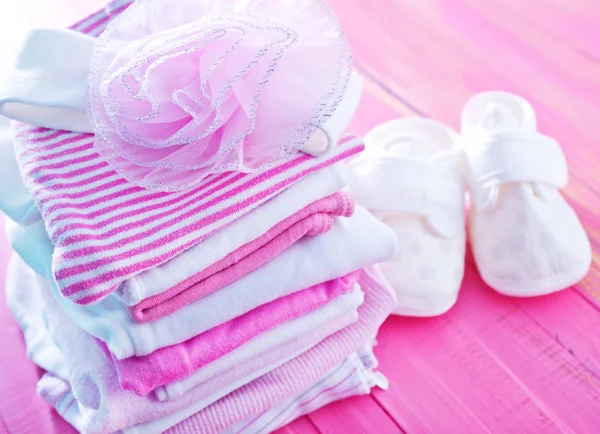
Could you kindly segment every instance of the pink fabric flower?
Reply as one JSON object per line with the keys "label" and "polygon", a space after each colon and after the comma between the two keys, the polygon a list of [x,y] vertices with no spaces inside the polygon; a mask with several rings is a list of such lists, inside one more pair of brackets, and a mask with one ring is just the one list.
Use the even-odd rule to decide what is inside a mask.
{"label": "pink fabric flower", "polygon": [[348,44],[332,11],[320,0],[138,0],[111,23],[101,36],[93,56],[89,81],[90,114],[96,135],[95,147],[119,173],[132,182],[150,189],[173,191],[190,188],[210,174],[229,171],[252,172],[291,157],[325,121],[336,108],[346,89],[351,70],[351,56]]}

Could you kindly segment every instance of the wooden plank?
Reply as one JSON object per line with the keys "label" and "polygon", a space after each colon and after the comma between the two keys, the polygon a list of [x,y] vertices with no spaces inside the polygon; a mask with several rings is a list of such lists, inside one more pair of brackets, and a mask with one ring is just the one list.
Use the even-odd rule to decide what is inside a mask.
{"label": "wooden plank", "polygon": [[[560,292],[540,297],[526,298],[500,297],[511,303],[518,309],[526,315],[567,351],[593,376],[600,379],[600,334],[589,331],[600,330],[600,315],[595,304],[573,288],[568,288]],[[475,269],[475,262],[472,254],[469,249],[466,260],[469,268]],[[490,287],[485,290],[493,291]]]}
{"label": "wooden plank", "polygon": [[381,370],[389,377],[392,387],[388,392],[377,392],[373,394],[392,416],[409,432],[447,432],[476,433],[480,432],[567,433],[579,434],[594,433],[600,424],[600,382],[565,348],[513,304],[513,300],[495,293],[486,288],[473,267],[469,265],[458,304],[449,314],[433,319],[391,318],[382,328],[376,353],[381,362]]}
{"label": "wooden plank", "polygon": [[599,3],[594,0],[529,0],[525,2],[518,0],[502,0],[507,9],[526,16],[538,27],[542,27],[567,43],[593,60],[600,61],[600,47],[597,43],[600,39],[600,12]]}
{"label": "wooden plank", "polygon": [[600,299],[600,254],[596,253],[599,247],[595,247],[593,254],[593,265],[587,276],[575,286],[590,302],[594,303],[596,307],[600,305],[599,301]]}
{"label": "wooden plank", "polygon": [[389,416],[369,394],[363,396],[350,398],[330,404],[308,415],[309,418],[321,433],[326,434],[353,433],[359,434],[360,433],[370,434],[374,433],[387,434],[404,433],[396,421]]}
{"label": "wooden plank", "polygon": [[363,91],[359,106],[349,126],[348,131],[362,136],[378,124],[397,118],[409,116],[418,116],[419,114],[392,95],[375,80],[358,69],[358,72],[363,80]]}
{"label": "wooden plank", "polygon": [[[488,63],[489,67],[501,71],[518,93],[522,94],[539,106],[543,114],[546,110],[556,117],[564,119],[571,123],[584,126],[581,132],[584,139],[595,140],[595,136],[589,127],[593,119],[593,111],[598,108],[598,96],[600,96],[600,66],[582,54],[572,50],[560,40],[553,38],[551,34],[532,25],[517,14],[512,14],[499,4],[491,2],[482,7],[481,3],[474,0],[461,1],[457,0],[449,0],[442,3],[447,6],[441,13],[449,23],[450,31],[477,42],[475,56]],[[559,136],[568,152],[587,158],[574,160],[585,163],[583,169],[594,169],[592,163],[599,163],[599,153],[571,143],[573,136],[569,130],[554,129],[549,131]],[[598,174],[590,170],[591,180],[598,181]],[[570,168],[577,173],[579,166]]]}
{"label": "wooden plank", "polygon": [[600,316],[594,306],[592,305],[573,290],[567,290],[551,295],[534,299],[514,299],[513,302],[520,310],[526,314],[553,339],[564,348],[588,370],[596,379],[600,379],[600,335],[596,331],[600,330]]}
{"label": "wooden plank", "polygon": [[302,416],[294,421],[279,429],[273,432],[275,434],[319,434],[319,432],[307,416]]}
{"label": "wooden plank", "polygon": [[6,425],[0,413],[0,434],[10,434]]}

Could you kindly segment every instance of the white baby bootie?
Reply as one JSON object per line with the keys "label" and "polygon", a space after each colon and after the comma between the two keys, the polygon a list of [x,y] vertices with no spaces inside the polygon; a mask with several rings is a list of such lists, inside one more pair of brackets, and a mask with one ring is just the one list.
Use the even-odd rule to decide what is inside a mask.
{"label": "white baby bootie", "polygon": [[583,278],[589,269],[591,261],[591,247],[585,232],[577,216],[557,190],[566,186],[568,179],[567,163],[559,145],[555,140],[539,133],[536,126],[536,117],[531,105],[521,97],[503,92],[484,92],[473,97],[466,105],[462,114],[461,132],[466,149],[468,178],[472,202],[469,229],[474,254],[480,274],[486,283],[501,293],[514,296],[533,296],[545,294],[569,287]]}
{"label": "white baby bootie", "polygon": [[356,202],[362,205],[395,231],[399,249],[394,257],[381,265],[383,273],[397,292],[399,301],[395,314],[410,316],[431,316],[443,313],[451,308],[456,301],[464,272],[464,259],[466,238],[465,225],[465,190],[461,174],[463,155],[458,143],[460,137],[455,131],[438,122],[423,118],[402,118],[378,126],[365,135],[366,151],[350,163],[349,188]]}

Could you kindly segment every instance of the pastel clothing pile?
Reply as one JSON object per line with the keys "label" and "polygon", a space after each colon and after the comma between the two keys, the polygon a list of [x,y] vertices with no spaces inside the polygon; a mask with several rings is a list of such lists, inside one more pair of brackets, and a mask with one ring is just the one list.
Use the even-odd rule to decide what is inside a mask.
{"label": "pastel clothing pile", "polygon": [[371,349],[379,327],[396,305],[395,294],[374,265],[390,258],[396,248],[394,232],[354,202],[346,191],[345,160],[363,151],[361,138],[343,134],[358,103],[361,80],[352,73],[350,50],[334,15],[321,1],[214,2],[147,0],[119,1],[65,30],[36,29],[25,39],[5,88],[0,91],[0,113],[15,120],[12,136],[1,139],[0,207],[4,213],[8,237],[16,253],[11,260],[6,288],[9,305],[24,334],[29,357],[46,372],[38,383],[38,394],[81,433],[248,433],[269,432],[327,403],[387,385]]}

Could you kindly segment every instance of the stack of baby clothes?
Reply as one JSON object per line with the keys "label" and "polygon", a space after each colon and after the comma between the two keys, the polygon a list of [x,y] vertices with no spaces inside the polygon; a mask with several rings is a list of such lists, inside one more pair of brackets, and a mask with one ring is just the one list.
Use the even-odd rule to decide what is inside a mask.
{"label": "stack of baby clothes", "polygon": [[345,188],[343,161],[362,151],[362,140],[352,136],[340,137],[358,103],[359,80],[352,74],[348,46],[332,13],[321,1],[259,1],[255,3],[140,0],[131,4],[121,0],[74,25],[71,31],[36,30],[26,40],[0,100],[0,113],[19,121],[14,128],[14,147],[2,146],[2,206],[11,243],[17,254],[10,262],[7,291],[10,306],[24,332],[30,358],[48,372],[38,382],[38,393],[80,432],[175,433],[268,432],[328,402],[368,391],[385,380],[372,371],[377,366],[371,349],[379,326],[396,305],[393,292],[372,265],[390,258],[395,248],[393,232],[352,202]]}

